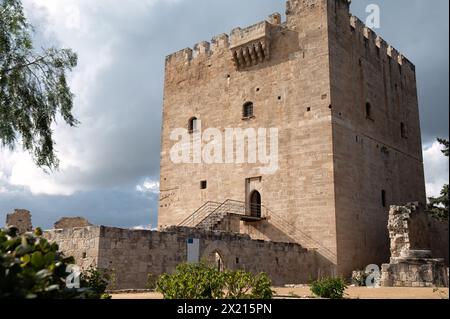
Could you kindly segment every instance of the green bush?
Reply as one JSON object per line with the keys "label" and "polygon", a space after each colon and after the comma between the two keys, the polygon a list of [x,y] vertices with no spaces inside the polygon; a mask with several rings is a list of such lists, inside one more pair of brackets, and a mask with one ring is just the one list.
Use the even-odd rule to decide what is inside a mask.
{"label": "green bush", "polygon": [[271,299],[273,295],[270,278],[265,274],[254,275],[250,273],[242,271],[229,271],[219,272],[216,268],[208,266],[204,263],[197,264],[180,264],[173,275],[164,274],[160,277],[157,283],[157,291],[163,294],[165,299]]}
{"label": "green bush", "polygon": [[80,281],[81,287],[85,287],[89,288],[95,292],[102,299],[110,299],[110,296],[107,294],[105,292],[111,279],[111,278],[107,271],[96,268],[92,266],[82,273],[80,277]]}
{"label": "green bush", "polygon": [[0,298],[18,298],[41,299],[45,298],[66,299],[70,298],[83,299],[94,299],[102,297],[93,289],[88,288],[70,289],[66,287],[67,266],[75,263],[74,257],[65,257],[63,253],[59,251],[58,245],[54,243],[50,243],[42,237],[42,230],[38,228],[34,233],[28,233],[18,237],[16,228],[12,227],[6,230],[0,230]]}
{"label": "green bush", "polygon": [[343,299],[345,290],[346,290],[347,286],[342,278],[325,278],[313,282],[311,285],[311,290],[313,294],[317,296],[322,298],[335,299]]}

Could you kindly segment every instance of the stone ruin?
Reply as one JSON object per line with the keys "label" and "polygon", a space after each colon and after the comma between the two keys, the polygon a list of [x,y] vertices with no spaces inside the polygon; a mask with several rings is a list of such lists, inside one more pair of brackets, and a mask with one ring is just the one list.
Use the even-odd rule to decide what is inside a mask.
{"label": "stone ruin", "polygon": [[403,206],[391,206],[389,214],[388,228],[391,243],[390,248],[391,253],[390,264],[382,264],[381,285],[387,287],[448,287],[448,269],[443,258],[433,258],[432,252],[421,247],[414,247],[416,241],[415,236],[421,236],[421,229],[415,229],[411,222],[414,214],[418,214],[419,205],[416,203]]}
{"label": "stone ruin", "polygon": [[19,234],[21,234],[32,231],[33,228],[31,219],[31,215],[30,211],[27,210],[15,209],[13,213],[7,214],[6,221],[6,226],[9,227],[14,227],[18,229]]}
{"label": "stone ruin", "polygon": [[82,227],[86,227],[93,226],[89,221],[84,218],[80,217],[64,217],[57,221],[54,225],[54,229],[66,229]]}

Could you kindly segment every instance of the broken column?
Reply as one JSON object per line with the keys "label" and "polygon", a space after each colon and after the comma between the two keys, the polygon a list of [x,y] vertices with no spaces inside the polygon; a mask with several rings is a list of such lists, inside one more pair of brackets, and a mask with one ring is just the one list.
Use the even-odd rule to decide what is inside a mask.
{"label": "broken column", "polygon": [[390,263],[382,265],[381,285],[387,287],[448,287],[448,279],[444,259],[440,258],[433,258],[432,252],[424,247],[411,247],[414,241],[410,238],[411,234],[411,216],[418,213],[418,204],[408,204],[405,206],[391,206],[389,214],[388,229],[391,242],[391,254]]}

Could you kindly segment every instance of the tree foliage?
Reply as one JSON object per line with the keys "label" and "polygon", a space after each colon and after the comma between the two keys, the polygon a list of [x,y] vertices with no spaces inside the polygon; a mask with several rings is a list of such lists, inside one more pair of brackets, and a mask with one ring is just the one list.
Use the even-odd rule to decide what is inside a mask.
{"label": "tree foliage", "polygon": [[[447,183],[443,188],[440,194],[442,196],[436,197],[438,198],[430,197],[428,200],[427,211],[434,217],[442,221],[448,221],[449,217],[449,186]],[[438,142],[444,146],[442,153],[447,157],[449,157],[449,144],[450,144],[448,140],[438,138]]]}
{"label": "tree foliage", "polygon": [[73,96],[67,83],[66,74],[77,65],[77,56],[71,49],[58,49],[54,48],[42,49],[38,54],[34,49],[32,39],[33,27],[27,22],[20,0],[0,0],[0,144],[4,147],[14,148],[21,136],[23,148],[31,154],[36,164],[40,167],[53,169],[58,167],[59,162],[55,153],[52,124],[56,122],[58,114],[69,126],[75,126],[77,121],[72,114],[73,102]]}
{"label": "tree foliage", "polygon": [[220,272],[215,268],[203,263],[197,264],[180,264],[173,275],[163,274],[157,282],[157,291],[163,294],[165,299],[271,299],[273,295],[271,288],[271,281],[269,277],[263,273],[256,275],[241,270]]}

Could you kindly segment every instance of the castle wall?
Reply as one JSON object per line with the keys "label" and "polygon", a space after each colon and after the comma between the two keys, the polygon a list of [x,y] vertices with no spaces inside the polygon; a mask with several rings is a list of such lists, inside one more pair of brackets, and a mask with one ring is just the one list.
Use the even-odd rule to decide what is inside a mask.
{"label": "castle wall", "polygon": [[[261,192],[263,204],[298,231],[302,231],[318,245],[327,249],[331,253],[327,256],[333,264],[336,260],[336,236],[334,214],[334,186],[330,100],[329,63],[327,33],[326,5],[311,5],[307,2],[289,1],[287,22],[280,24],[278,19],[272,17],[269,24],[263,23],[244,29],[234,29],[230,39],[226,34],[214,38],[211,44],[203,42],[196,45],[193,50],[185,49],[166,58],[161,163],[161,193],[159,213],[159,227],[177,225],[208,201],[222,202],[228,199],[247,201],[246,179],[251,179],[250,187]],[[227,128],[279,128],[279,170],[272,174],[266,174],[260,170],[261,164],[173,164],[170,159],[170,149],[176,143],[169,138],[172,131],[177,128],[187,128],[188,120],[194,116],[202,121],[202,129],[217,128],[222,132]],[[233,50],[247,41],[258,41],[269,46],[270,59],[245,69],[237,68],[233,62]],[[246,223],[242,228],[251,234],[258,233],[258,238],[276,241],[281,230],[278,224],[257,229]],[[243,104],[250,101],[254,104],[254,118],[243,119],[242,110]],[[208,181],[207,189],[199,189],[202,180]],[[299,241],[304,247],[311,247],[308,242]]]}
{"label": "castle wall", "polygon": [[[386,227],[388,219],[389,206],[418,201],[422,204],[426,203],[421,138],[415,69],[411,63],[355,17],[350,17],[347,4],[343,1],[329,1],[330,22],[329,35],[330,58],[331,94],[333,110],[333,144],[336,202],[336,217],[339,264],[339,271],[346,274],[357,268],[363,269],[370,264],[380,264],[389,260],[389,239]],[[370,104],[370,117],[366,113],[366,103]],[[385,204],[382,198],[383,189],[385,194]]]}
{"label": "castle wall", "polygon": [[[274,285],[280,285],[298,283],[307,283],[310,278],[314,278],[318,276],[317,270],[328,266],[326,262],[313,251],[309,251],[296,244],[278,243],[252,240],[249,236],[229,233],[200,231],[187,228],[171,228],[164,232],[111,228],[102,226],[49,231],[45,232],[46,238],[59,244],[62,251],[68,256],[74,255],[78,265],[86,269],[92,264],[102,269],[107,269],[113,273],[114,280],[113,289],[143,289],[147,287],[149,275],[155,280],[163,273],[172,273],[179,264],[187,261],[187,245],[188,239],[200,239],[200,260],[214,263],[215,252],[220,253],[225,269],[241,269],[255,273],[266,272],[271,278]],[[87,254],[84,259],[83,253]]]}
{"label": "castle wall", "polygon": [[440,221],[432,217],[425,212],[423,207],[419,207],[416,212],[412,214],[409,229],[409,237],[411,248],[415,250],[431,250],[433,257],[444,259],[445,264],[449,266],[449,223],[447,222]]}
{"label": "castle wall", "polygon": [[43,235],[48,241],[57,243],[61,251],[67,256],[73,256],[78,266],[79,266],[83,269],[87,269],[91,266],[96,267],[99,261],[100,233],[100,228],[96,226],[88,226],[90,227],[59,229],[45,231]]}

